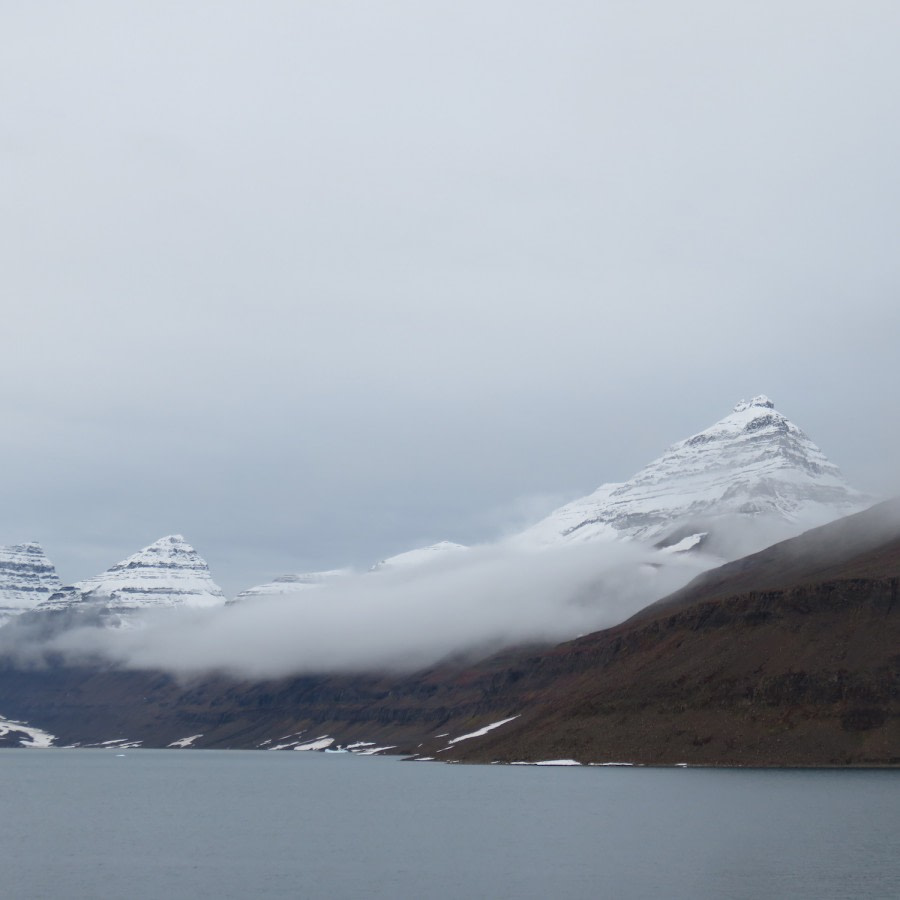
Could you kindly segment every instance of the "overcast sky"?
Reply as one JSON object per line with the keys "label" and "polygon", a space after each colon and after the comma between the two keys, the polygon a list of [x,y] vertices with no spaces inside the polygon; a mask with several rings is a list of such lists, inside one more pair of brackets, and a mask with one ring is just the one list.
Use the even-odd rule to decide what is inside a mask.
{"label": "overcast sky", "polygon": [[893,0],[736,3],[489,0],[133,3],[32,1],[0,3],[0,272],[2,287],[3,440],[0,444],[0,543],[40,539],[66,582],[97,573],[160,536],[180,531],[197,547],[228,594],[285,572],[361,564],[441,538],[472,544],[523,524],[606,481],[626,479],[673,442],[709,425],[745,396],[766,392],[862,490],[900,491],[896,464],[900,261],[900,5]]}

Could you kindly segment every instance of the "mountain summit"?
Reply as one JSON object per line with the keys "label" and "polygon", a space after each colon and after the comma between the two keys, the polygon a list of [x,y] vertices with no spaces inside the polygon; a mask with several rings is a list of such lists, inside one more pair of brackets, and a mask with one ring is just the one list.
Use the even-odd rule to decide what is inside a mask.
{"label": "mountain summit", "polygon": [[0,547],[0,625],[11,617],[33,608],[52,594],[60,589],[60,583],[54,567],[45,554],[42,546],[34,541],[21,544]]}
{"label": "mountain summit", "polygon": [[566,504],[516,538],[534,544],[631,537],[661,545],[673,544],[693,533],[710,535],[720,552],[730,555],[729,542],[744,551],[857,511],[872,501],[848,485],[838,469],[803,431],[781,414],[769,398],[762,395],[738,403],[730,414],[703,431],[676,443],[627,482],[603,484],[590,495]]}
{"label": "mountain summit", "polygon": [[61,609],[85,602],[102,603],[109,611],[124,612],[146,609],[183,606],[194,607],[208,607],[225,605],[224,593],[212,579],[207,564],[182,535],[170,535],[157,541],[115,565],[103,573],[64,589],[43,603],[42,609]]}

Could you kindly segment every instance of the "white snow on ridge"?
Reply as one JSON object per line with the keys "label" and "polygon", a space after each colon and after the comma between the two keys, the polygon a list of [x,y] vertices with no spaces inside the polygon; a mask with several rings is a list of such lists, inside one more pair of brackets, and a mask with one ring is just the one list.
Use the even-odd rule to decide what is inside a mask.
{"label": "white snow on ridge", "polygon": [[440,541],[440,542],[424,547],[411,550],[386,558],[373,566],[370,571],[375,572],[392,569],[398,569],[413,568],[445,558],[446,555],[458,553],[470,549],[464,545],[448,541]]}
{"label": "white snow on ridge", "polygon": [[223,606],[226,601],[224,594],[212,578],[206,563],[182,535],[170,535],[155,542],[117,564],[101,574],[77,583],[71,588],[62,590],[40,605],[44,609],[70,608],[84,602],[100,603],[108,610],[129,613],[137,610],[182,607],[204,608]]}
{"label": "white snow on ridge", "polygon": [[540,522],[511,539],[518,544],[537,547],[563,542],[634,538],[654,543],[693,523],[723,521],[726,516],[746,519],[766,517],[797,526],[793,533],[860,510],[872,500],[849,486],[838,469],[798,427],[776,410],[771,400],[762,394],[749,402],[740,402],[729,415],[703,431],[676,443],[627,482],[601,485],[595,492],[561,507]]}
{"label": "white snow on ridge", "polygon": [[20,544],[0,547],[0,625],[12,617],[34,608],[60,589],[61,585],[53,564],[49,560],[40,544],[36,542],[27,542]]}
{"label": "white snow on ridge", "polygon": [[453,745],[459,742],[473,738],[480,737],[497,728],[519,717],[520,714],[487,725],[473,732],[462,735],[448,741],[448,745]]}
{"label": "white snow on ridge", "polygon": [[13,733],[23,733],[25,737],[20,738],[19,742],[22,747],[33,749],[46,749],[52,747],[56,737],[48,732],[30,725],[0,717],[0,737]]}

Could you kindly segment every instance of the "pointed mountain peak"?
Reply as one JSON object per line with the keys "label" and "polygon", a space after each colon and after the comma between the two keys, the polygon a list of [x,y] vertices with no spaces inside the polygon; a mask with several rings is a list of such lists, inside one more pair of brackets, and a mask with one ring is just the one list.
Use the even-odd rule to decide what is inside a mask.
{"label": "pointed mountain peak", "polygon": [[623,484],[603,484],[596,492],[562,507],[521,535],[527,540],[545,544],[566,540],[606,540],[629,537],[656,544],[695,532],[749,531],[752,523],[762,542],[780,529],[777,540],[862,509],[872,500],[849,486],[838,469],[800,429],[774,408],[774,404],[765,394],[737,404],[733,412],[706,429],[669,447],[667,451]]}
{"label": "pointed mountain peak", "polygon": [[112,571],[122,568],[134,568],[144,565],[156,565],[162,560],[169,560],[172,565],[180,565],[193,566],[198,564],[205,567],[206,563],[182,535],[178,534],[160,538],[110,569]]}
{"label": "pointed mountain peak", "polygon": [[742,412],[753,408],[757,408],[775,410],[775,404],[770,398],[765,395],[758,395],[748,402],[742,399],[739,403],[734,406],[733,412]]}
{"label": "pointed mountain peak", "polygon": [[0,623],[9,617],[34,607],[60,589],[60,583],[54,567],[38,542],[31,541],[0,548]]}
{"label": "pointed mountain peak", "polygon": [[174,534],[163,537],[155,541],[146,547],[142,552],[153,550],[183,549],[192,552],[196,552],[192,546],[187,541],[183,535],[179,534]]}
{"label": "pointed mountain peak", "polygon": [[199,607],[224,605],[225,598],[221,589],[212,579],[206,562],[181,534],[175,534],[161,538],[102,573],[75,585],[79,593],[92,600],[102,600],[111,609],[133,609],[164,606],[186,606]]}

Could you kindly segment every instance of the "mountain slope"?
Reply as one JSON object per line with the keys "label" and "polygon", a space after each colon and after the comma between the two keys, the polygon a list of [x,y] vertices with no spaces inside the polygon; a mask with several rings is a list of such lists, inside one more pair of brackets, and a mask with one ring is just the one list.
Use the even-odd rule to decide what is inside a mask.
{"label": "mountain slope", "polygon": [[[517,540],[541,545],[567,541],[607,540],[625,537],[666,544],[696,533],[711,533],[722,555],[731,556],[748,545],[756,549],[775,540],[856,511],[868,504],[869,499],[848,485],[838,469],[802,431],[774,408],[773,402],[763,395],[748,402],[742,402],[726,417],[705,430],[675,444],[625,483],[604,484],[592,494],[563,506],[518,536]],[[733,547],[728,546],[729,531]]]}
{"label": "mountain slope", "polygon": [[520,706],[506,704],[504,711],[522,712],[521,719],[452,755],[462,760],[538,760],[570,756],[585,762],[624,761],[653,764],[808,765],[900,765],[900,501],[893,501],[810,532],[697,578],[691,585],[615,627],[557,647],[526,662],[515,683]]}
{"label": "mountain slope", "polygon": [[759,552],[702,573],[683,588],[649,606],[635,615],[631,621],[638,621],[688,606],[748,593],[787,589],[812,582],[853,579],[890,579],[900,575],[900,499],[893,499],[876,505],[864,511],[807,531],[796,537],[773,545]]}

